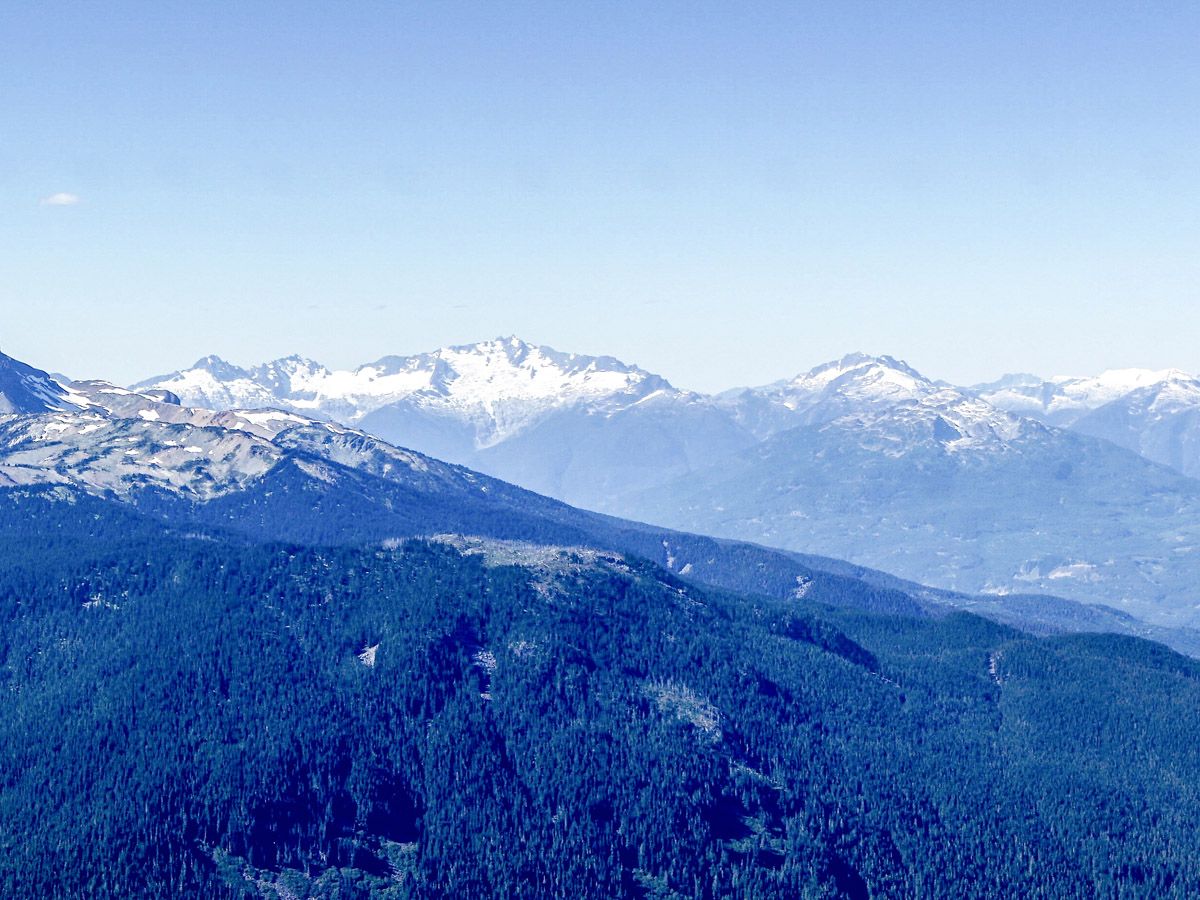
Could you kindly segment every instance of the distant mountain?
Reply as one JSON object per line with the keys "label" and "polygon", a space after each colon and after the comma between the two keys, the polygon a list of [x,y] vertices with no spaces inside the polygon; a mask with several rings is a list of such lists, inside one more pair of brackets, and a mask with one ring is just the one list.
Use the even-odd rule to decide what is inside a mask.
{"label": "distant mountain", "polygon": [[1200,477],[1200,378],[1178,372],[1173,372],[1161,380],[1135,390],[1094,410],[1073,423],[1074,430],[1102,438],[1135,451],[1147,458],[1171,467],[1192,477]]}
{"label": "distant mountain", "polygon": [[875,357],[857,353],[815,368],[792,379],[725,397],[741,421],[756,422],[769,421],[769,426],[758,425],[754,431],[763,438],[800,425],[822,425],[836,421],[861,428],[864,434],[874,433],[879,439],[897,442],[897,452],[929,440],[951,452],[994,451],[1023,436],[1046,431],[1033,421],[1010,415],[965,392],[928,379],[903,362],[888,356]]}
{"label": "distant mountain", "polygon": [[710,538],[583,511],[470,470],[395,447],[361,431],[279,410],[215,411],[183,406],[169,393],[141,394],[96,380],[71,384],[79,409],[36,415],[0,417],[0,485],[16,489],[71,489],[115,501],[177,525],[239,534],[254,540],[282,540],[328,544],[357,544],[447,533],[578,545],[635,554],[690,579],[732,590],[926,615],[943,613],[948,608],[967,609],[1041,633],[1096,630],[1151,637],[1200,656],[1200,636],[1188,630],[1165,630],[1116,611],[1046,596],[986,598],[930,588],[835,559]]}
{"label": "distant mountain", "polygon": [[533,425],[554,410],[584,402],[599,410],[614,411],[658,394],[680,394],[663,379],[609,357],[593,357],[562,353],[513,338],[499,338],[475,344],[457,346],[409,357],[389,356],[349,371],[332,371],[310,360],[294,355],[245,370],[212,356],[199,360],[192,368],[141,382],[133,390],[164,389],[174,392],[187,405],[221,409],[275,405],[355,425],[390,407],[415,408],[456,420],[473,448],[489,447]]}
{"label": "distant mountain", "polygon": [[973,387],[972,391],[994,405],[1116,443],[1192,477],[1200,476],[1200,378],[1178,370],[1127,369],[1107,371],[1096,377],[1041,380],[1033,376],[1007,376],[1000,381]]}
{"label": "distant mountain", "polygon": [[747,419],[771,422],[762,442],[713,466],[628,499],[621,513],[680,528],[849,559],[924,583],[969,592],[1040,592],[1105,603],[1163,622],[1193,620],[1200,573],[1200,484],[1112,444],[1005,412],[964,391],[939,385],[893,359],[855,356],[817,368],[793,380],[725,398]]}
{"label": "distant mountain", "polygon": [[[295,357],[244,371],[208,360],[196,369],[146,384],[220,408],[226,399],[269,395],[274,405],[356,424],[365,431],[585,507],[633,519],[845,559],[948,590],[1005,594],[1034,592],[1108,604],[1167,624],[1192,620],[1200,541],[1200,485],[1148,462],[1136,452],[1188,473],[1193,443],[1186,413],[1197,385],[1182,376],[1133,369],[1047,383],[1023,374],[968,391],[933,380],[893,357],[852,354],[782,382],[708,397],[676,389],[663,379],[606,357],[580,357],[507,339],[381,362],[339,374]],[[1076,432],[1061,430],[1050,421],[1072,422]],[[1013,413],[991,401],[1036,414]]]}
{"label": "distant mountain", "polygon": [[185,404],[219,410],[272,406],[355,426],[390,441],[503,478],[588,508],[611,509],[614,496],[687,473],[755,441],[710,398],[675,388],[663,378],[615,359],[563,353],[509,337],[406,357],[389,356],[351,371],[334,371],[295,356],[245,370],[208,356],[189,369],[135,384],[134,390],[165,389],[179,396]]}
{"label": "distant mountain", "polygon": [[996,407],[1022,415],[1031,416],[1054,425],[1070,426],[1090,412],[1139,390],[1185,375],[1177,370],[1156,370],[1130,368],[1109,370],[1095,376],[1075,377],[1061,376],[1045,380],[1030,374],[1007,375],[996,381],[972,386],[968,390]]}
{"label": "distant mountain", "polygon": [[[1200,451],[1195,430],[1200,410],[1200,379],[1177,370],[1119,369],[1088,377],[1043,378],[1020,373],[963,389],[925,378],[895,358],[852,354],[787,381],[710,397],[676,388],[661,377],[611,358],[567,354],[509,337],[404,357],[390,356],[352,370],[335,371],[296,355],[245,369],[209,355],[190,368],[135,384],[134,391],[167,390],[187,405],[220,410],[274,407],[355,426],[384,438],[590,508],[622,511],[623,496],[686,475],[795,425],[827,422],[840,415],[909,402],[927,412],[941,403],[942,434],[965,427],[963,444],[985,445],[1019,423],[998,413],[1065,427],[1108,440],[1191,476],[1200,473]],[[636,457],[624,451],[629,445],[641,448]]]}

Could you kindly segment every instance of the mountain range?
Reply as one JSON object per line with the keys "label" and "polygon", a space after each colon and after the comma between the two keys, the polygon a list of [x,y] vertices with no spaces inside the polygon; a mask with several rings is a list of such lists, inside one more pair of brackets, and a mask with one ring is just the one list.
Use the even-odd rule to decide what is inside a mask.
{"label": "mountain range", "polygon": [[[1142,622],[1120,610],[1037,594],[974,594],[931,588],[843,561],[673,530],[588,511],[386,441],[362,428],[279,408],[214,410],[186,405],[170,387],[131,390],[97,380],[68,382],[0,355],[0,650],[0,772],[0,895],[49,897],[207,896],[388,899],[451,896],[1193,896],[1200,886],[1195,704],[1200,701],[1200,665],[1152,641],[1200,656],[1200,632]],[[1180,506],[1190,480],[1109,443],[1000,411],[974,395],[931,382],[897,360],[854,356],[766,389],[707,399],[660,386],[645,394],[717,412],[756,442],[696,466],[690,480],[717,470],[766,515],[778,513],[742,468],[760,458],[804,481],[803,492],[842,499],[855,478],[864,483],[859,513],[910,489],[959,529],[974,492],[1073,455],[1097,491],[1104,466],[1147,466]],[[559,419],[553,408],[517,427],[501,445]],[[605,422],[592,395],[575,412]],[[911,541],[898,531],[877,536],[894,547]],[[584,383],[597,371],[577,358]],[[640,405],[614,403],[614,418]]]}
{"label": "mountain range", "polygon": [[1106,372],[1091,378],[1059,378],[1044,380],[1025,375],[1007,376],[997,382],[977,386],[972,390],[995,406],[1110,441],[1195,478],[1200,473],[1200,377],[1177,370],[1124,369]]}
{"label": "mountain range", "polygon": [[295,356],[245,370],[208,356],[189,369],[143,381],[134,390],[168,391],[187,404],[222,410],[240,406],[274,407],[345,424],[585,508],[693,531],[841,558],[941,588],[976,593],[1043,593],[1108,604],[1167,625],[1193,621],[1200,536],[1200,487],[1187,475],[1197,470],[1193,422],[1200,409],[1198,381],[1174,371],[1121,370],[1092,378],[1042,380],[1020,375],[966,389],[931,380],[894,357],[853,354],[775,384],[708,395],[678,389],[663,378],[612,358],[564,354],[510,337],[408,357],[391,357],[348,371],[334,371]]}
{"label": "mountain range", "polygon": [[[462,464],[579,505],[603,510],[606,496],[656,484],[666,475],[683,475],[753,441],[711,398],[674,388],[665,379],[611,358],[566,354],[508,337],[409,357],[387,357],[351,371],[331,371],[309,360],[293,356],[249,369],[237,368],[215,357],[206,357],[189,369],[133,385],[135,390],[165,389],[178,395],[185,404],[221,410],[271,406],[348,424],[439,458]],[[624,452],[631,441],[641,449],[637,455]]]}
{"label": "mountain range", "polygon": [[676,574],[721,588],[787,598],[801,596],[920,615],[944,615],[948,609],[964,609],[1039,633],[1105,631],[1151,637],[1200,656],[1200,634],[1168,616],[1159,624],[1110,607],[1077,602],[1034,590],[1001,595],[939,589],[820,554],[775,549],[748,542],[729,541],[585,511],[478,472],[389,444],[359,429],[280,410],[214,410],[184,406],[177,395],[164,389],[137,392],[97,380],[59,384],[47,374],[0,356],[0,366],[26,380],[10,382],[11,400],[31,408],[36,398],[43,412],[0,417],[0,486],[36,491],[41,498],[74,500],[80,493],[100,497],[183,527],[219,530],[251,539],[351,544],[454,533],[506,540],[531,540],[637,554]]}

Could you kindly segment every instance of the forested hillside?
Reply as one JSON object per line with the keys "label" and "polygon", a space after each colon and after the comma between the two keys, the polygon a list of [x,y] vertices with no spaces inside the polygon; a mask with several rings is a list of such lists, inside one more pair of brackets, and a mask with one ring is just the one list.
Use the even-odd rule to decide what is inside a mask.
{"label": "forested hillside", "polygon": [[1191,896],[1200,888],[1198,727],[1200,666],[1155,644],[1117,637],[1034,638],[965,614],[936,621],[698,589],[647,563],[602,552],[490,541],[402,541],[391,549],[243,543],[206,533],[169,532],[145,517],[92,499],[9,494],[0,508],[0,683],[6,700],[0,735],[0,895],[16,897],[857,896]]}

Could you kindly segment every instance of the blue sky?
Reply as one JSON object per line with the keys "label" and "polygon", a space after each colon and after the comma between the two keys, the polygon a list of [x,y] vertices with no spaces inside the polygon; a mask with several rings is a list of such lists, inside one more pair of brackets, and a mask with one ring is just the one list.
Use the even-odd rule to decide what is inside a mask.
{"label": "blue sky", "polygon": [[1200,4],[1063,3],[169,3],[0,5],[0,350],[46,368],[125,381],[180,367],[211,351],[244,364],[299,351],[335,367],[512,333],[568,351],[616,354],[699,390],[770,381],[855,349],[900,356],[931,375],[968,383],[1007,371],[1084,372],[1124,365],[1200,367]]}

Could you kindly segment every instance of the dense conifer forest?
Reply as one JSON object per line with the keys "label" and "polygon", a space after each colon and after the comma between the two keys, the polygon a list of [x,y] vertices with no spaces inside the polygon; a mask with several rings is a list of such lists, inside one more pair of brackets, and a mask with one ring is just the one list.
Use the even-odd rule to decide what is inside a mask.
{"label": "dense conifer forest", "polygon": [[701,589],[638,560],[581,550],[410,540],[389,548],[261,544],[177,531],[102,501],[12,492],[0,505],[0,895],[14,897],[808,896],[1185,897],[1200,891],[1199,665],[1152,643],[1107,635],[1039,639],[962,613],[934,620]]}

